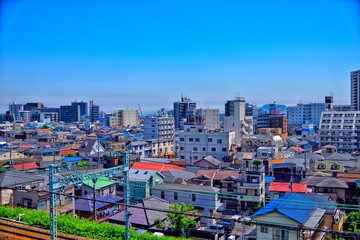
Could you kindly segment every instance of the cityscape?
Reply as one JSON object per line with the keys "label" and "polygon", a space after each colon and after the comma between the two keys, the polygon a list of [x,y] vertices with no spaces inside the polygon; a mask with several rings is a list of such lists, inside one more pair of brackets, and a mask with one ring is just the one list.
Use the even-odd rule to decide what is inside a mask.
{"label": "cityscape", "polygon": [[179,240],[186,239],[242,240],[266,239],[279,240],[337,240],[360,239],[360,38],[359,5],[358,1],[299,3],[257,1],[253,3],[226,2],[136,2],[90,3],[10,1],[1,2],[0,67],[0,239],[125,239]]}

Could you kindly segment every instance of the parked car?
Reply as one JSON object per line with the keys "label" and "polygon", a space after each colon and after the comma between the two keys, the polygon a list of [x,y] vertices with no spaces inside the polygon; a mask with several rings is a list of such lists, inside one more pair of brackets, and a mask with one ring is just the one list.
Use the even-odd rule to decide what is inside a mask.
{"label": "parked car", "polygon": [[224,233],[225,229],[224,230],[224,225],[220,224],[213,224],[209,226],[204,230],[206,231],[218,233]]}

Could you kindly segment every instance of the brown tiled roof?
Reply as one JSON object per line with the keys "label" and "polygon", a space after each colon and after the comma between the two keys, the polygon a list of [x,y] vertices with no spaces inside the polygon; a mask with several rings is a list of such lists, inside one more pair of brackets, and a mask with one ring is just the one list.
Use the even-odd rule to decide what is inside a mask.
{"label": "brown tiled roof", "polygon": [[236,179],[240,178],[239,177],[239,175],[238,171],[234,170],[224,170],[226,171],[221,171],[217,172],[214,178],[214,180],[222,180],[231,176]]}
{"label": "brown tiled roof", "polygon": [[353,182],[355,183],[355,180],[360,180],[360,174],[354,173],[337,173],[337,178],[340,180],[344,181],[348,183]]}

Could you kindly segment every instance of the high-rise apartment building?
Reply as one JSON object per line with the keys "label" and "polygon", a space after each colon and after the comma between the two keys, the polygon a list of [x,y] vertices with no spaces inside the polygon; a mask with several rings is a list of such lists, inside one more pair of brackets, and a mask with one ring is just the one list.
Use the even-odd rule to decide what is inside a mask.
{"label": "high-rise apartment building", "polygon": [[351,84],[351,110],[354,111],[360,111],[360,70],[356,70],[358,71],[354,71],[350,72]]}
{"label": "high-rise apartment building", "polygon": [[40,102],[30,102],[32,103],[27,103],[24,105],[24,109],[22,110],[27,111],[31,111],[36,108],[43,108],[44,106],[44,104]]}
{"label": "high-rise apartment building", "polygon": [[360,131],[360,111],[327,111],[322,113],[321,117],[320,130],[320,140],[321,146],[330,145],[337,147],[339,153],[351,153],[360,150],[360,144],[358,140],[360,137],[359,129]]}
{"label": "high-rise apartment building", "polygon": [[138,127],[139,125],[139,115],[138,110],[129,109],[127,110],[118,110],[118,117],[119,125],[125,127]]}
{"label": "high-rise apartment building", "polygon": [[174,119],[173,117],[165,116],[150,116],[144,118],[144,139],[148,140],[149,139],[160,139],[158,140],[173,138],[175,129],[174,126]]}
{"label": "high-rise apartment building", "polygon": [[12,104],[9,104],[9,108],[10,114],[12,114],[14,116],[15,120],[20,120],[20,116],[19,111],[25,110],[24,109],[24,108],[23,104],[18,104],[14,101]]}
{"label": "high-rise apartment building", "polygon": [[71,105],[76,106],[80,106],[80,116],[82,117],[88,115],[88,103],[83,101],[79,102],[75,101],[76,102],[72,102]]}
{"label": "high-rise apartment building", "polygon": [[226,132],[235,131],[235,142],[236,144],[240,144],[241,140],[241,136],[251,134],[253,133],[253,117],[251,116],[246,116],[245,112],[245,108],[246,104],[244,98],[237,97],[235,100],[230,100],[226,102],[225,106],[224,129]]}
{"label": "high-rise apartment building", "polygon": [[62,106],[60,106],[60,121],[67,122],[65,123],[78,122],[80,121],[80,106],[64,105]]}
{"label": "high-rise apartment building", "polygon": [[289,125],[295,125],[312,124],[318,127],[320,122],[321,114],[325,110],[326,106],[326,103],[315,103],[303,104],[301,103],[296,106],[290,106],[289,105],[287,114],[288,122]]}
{"label": "high-rise apartment building", "polygon": [[209,130],[215,130],[220,128],[220,122],[219,109],[197,109],[196,111],[196,115],[201,119],[201,123],[204,124],[205,128]]}
{"label": "high-rise apartment building", "polygon": [[194,116],[196,115],[195,110],[196,112],[196,102],[191,100],[186,97],[181,97],[181,100],[176,102],[174,102],[174,112],[175,128],[178,129],[183,130],[184,128],[184,124],[186,123],[189,116]]}
{"label": "high-rise apartment building", "polygon": [[90,109],[90,121],[93,123],[99,121],[100,117],[100,109],[99,105],[92,105]]}

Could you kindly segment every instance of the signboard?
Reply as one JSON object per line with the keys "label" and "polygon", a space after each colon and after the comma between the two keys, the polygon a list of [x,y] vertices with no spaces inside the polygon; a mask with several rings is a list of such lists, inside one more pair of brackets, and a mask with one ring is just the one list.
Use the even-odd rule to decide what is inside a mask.
{"label": "signboard", "polygon": [[309,124],[307,125],[302,125],[302,131],[305,132],[314,132],[314,125],[313,124]]}

